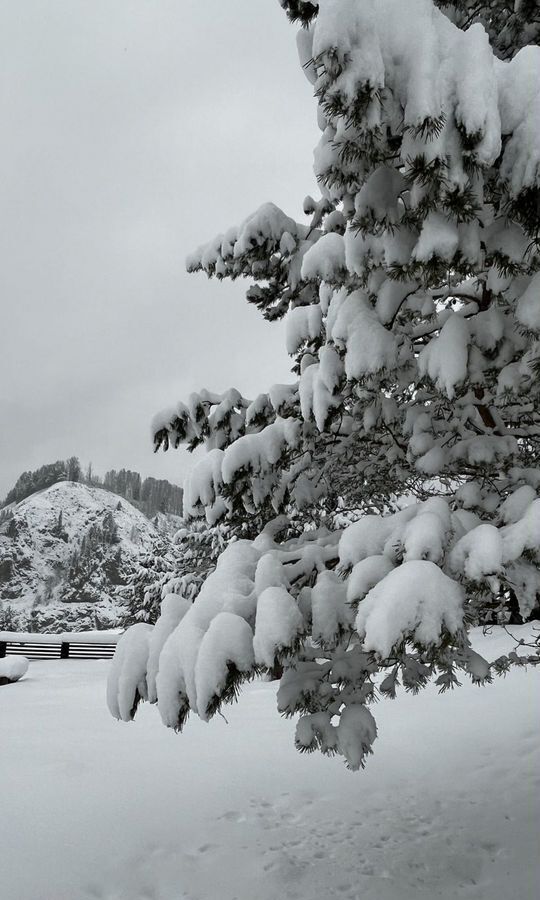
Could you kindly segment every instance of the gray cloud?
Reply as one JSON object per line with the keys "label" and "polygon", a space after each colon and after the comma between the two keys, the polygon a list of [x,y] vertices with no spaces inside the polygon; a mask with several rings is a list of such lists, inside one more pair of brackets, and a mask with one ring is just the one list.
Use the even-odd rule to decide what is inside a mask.
{"label": "gray cloud", "polygon": [[0,102],[4,138],[0,144],[1,196],[0,496],[22,470],[75,453],[99,470],[123,466],[178,480],[187,464],[182,453],[153,456],[149,435],[149,420],[157,410],[204,386],[218,390],[234,385],[250,396],[289,375],[280,326],[269,326],[243,301],[243,286],[214,283],[184,273],[184,256],[198,244],[243,218],[268,198],[299,217],[303,195],[316,191],[309,161],[316,134],[314,105],[297,61],[294,36],[276,0],[204,0],[46,0],[13,1],[0,6],[0,52],[5,73]]}

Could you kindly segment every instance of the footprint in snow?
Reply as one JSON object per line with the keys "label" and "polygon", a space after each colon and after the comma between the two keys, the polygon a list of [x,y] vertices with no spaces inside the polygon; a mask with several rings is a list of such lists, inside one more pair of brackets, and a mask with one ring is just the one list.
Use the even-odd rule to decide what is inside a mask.
{"label": "footprint in snow", "polygon": [[231,821],[238,823],[245,822],[247,817],[242,813],[236,810],[229,810],[224,813],[218,817],[218,820],[222,820]]}
{"label": "footprint in snow", "polygon": [[218,845],[210,843],[206,843],[197,848],[197,852],[200,854],[204,854],[211,850],[219,848],[218,847]]}

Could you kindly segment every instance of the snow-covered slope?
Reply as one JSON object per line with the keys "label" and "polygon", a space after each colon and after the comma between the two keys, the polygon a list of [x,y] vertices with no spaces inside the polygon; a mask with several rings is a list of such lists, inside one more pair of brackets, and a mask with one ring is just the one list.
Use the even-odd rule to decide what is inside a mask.
{"label": "snow-covered slope", "polygon": [[117,624],[119,611],[114,597],[119,587],[125,583],[139,554],[151,551],[156,541],[163,538],[154,525],[127,501],[105,490],[74,482],[61,482],[22,501],[12,509],[12,515],[0,524],[0,619],[5,627],[60,631],[75,627],[80,630]]}

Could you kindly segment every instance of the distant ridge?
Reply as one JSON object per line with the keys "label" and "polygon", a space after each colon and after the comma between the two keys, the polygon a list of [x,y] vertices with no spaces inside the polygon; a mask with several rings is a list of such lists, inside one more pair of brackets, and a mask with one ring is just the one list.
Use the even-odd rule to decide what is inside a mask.
{"label": "distant ridge", "polygon": [[[139,473],[128,469],[108,470],[103,478],[93,472],[91,463],[83,472],[79,459],[73,456],[65,460],[59,460],[44,465],[35,470],[23,472],[0,505],[1,510],[57,483],[68,481],[81,483],[94,487],[101,487],[126,499],[150,519],[159,513],[181,516],[183,509],[183,492],[181,488],[164,479],[157,479],[150,477],[143,479]],[[0,510],[0,523],[3,518]]]}

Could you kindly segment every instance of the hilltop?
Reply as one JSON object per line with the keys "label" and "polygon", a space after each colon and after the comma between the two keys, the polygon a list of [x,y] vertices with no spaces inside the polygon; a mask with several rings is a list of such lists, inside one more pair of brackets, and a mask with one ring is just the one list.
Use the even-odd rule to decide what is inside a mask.
{"label": "hilltop", "polygon": [[58,631],[75,627],[79,630],[111,627],[122,622],[122,609],[116,594],[133,572],[141,555],[152,553],[168,537],[161,521],[152,522],[129,501],[105,489],[74,481],[60,481],[6,508],[0,527],[0,627]]}

